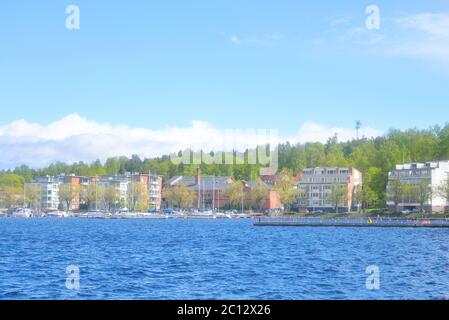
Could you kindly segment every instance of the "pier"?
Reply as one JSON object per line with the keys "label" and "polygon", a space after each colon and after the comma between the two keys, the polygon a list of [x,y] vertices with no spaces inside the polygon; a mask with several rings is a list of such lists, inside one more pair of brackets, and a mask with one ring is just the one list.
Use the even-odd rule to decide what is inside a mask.
{"label": "pier", "polygon": [[413,228],[449,228],[449,219],[413,219],[391,218],[306,218],[274,217],[260,217],[258,218],[254,218],[253,222],[254,226],[291,227],[390,227]]}

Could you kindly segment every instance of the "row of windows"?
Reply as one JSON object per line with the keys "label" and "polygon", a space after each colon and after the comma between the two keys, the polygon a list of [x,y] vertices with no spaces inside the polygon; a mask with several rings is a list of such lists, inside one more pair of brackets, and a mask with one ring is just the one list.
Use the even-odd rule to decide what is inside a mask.
{"label": "row of windows", "polygon": [[398,176],[402,177],[415,176],[428,176],[430,175],[430,171],[427,169],[423,169],[425,170],[409,170],[397,171],[393,171],[391,174],[391,176]]}
{"label": "row of windows", "polygon": [[337,175],[335,174],[345,175],[349,174],[349,170],[347,169],[341,169],[338,171],[335,169],[329,169],[326,171],[323,169],[319,169],[317,170],[304,170],[303,174],[304,173],[306,175],[313,175],[311,174],[319,175],[325,175],[323,174],[332,175]]}
{"label": "row of windows", "polygon": [[[332,185],[328,184],[329,185],[310,185],[312,186],[302,184],[301,186],[300,184],[300,188],[305,191],[318,191],[323,190],[325,191],[332,190]],[[345,187],[348,185],[344,184],[341,184],[341,186]]]}
{"label": "row of windows", "polygon": [[313,200],[311,201],[301,201],[298,203],[302,206],[317,206],[315,207],[324,206],[330,206],[334,204],[331,201],[327,200]]}
{"label": "row of windows", "polygon": [[349,180],[345,177],[312,177],[308,178],[304,178],[304,182],[307,183],[335,183],[333,182],[342,183],[346,182]]}

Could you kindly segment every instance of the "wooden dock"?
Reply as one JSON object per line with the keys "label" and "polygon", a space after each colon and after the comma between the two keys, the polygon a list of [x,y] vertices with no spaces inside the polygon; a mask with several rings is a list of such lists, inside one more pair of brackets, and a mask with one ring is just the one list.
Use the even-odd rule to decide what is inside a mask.
{"label": "wooden dock", "polygon": [[449,228],[449,219],[412,219],[390,218],[300,218],[278,217],[260,217],[252,219],[254,226],[290,227],[379,227],[402,228]]}

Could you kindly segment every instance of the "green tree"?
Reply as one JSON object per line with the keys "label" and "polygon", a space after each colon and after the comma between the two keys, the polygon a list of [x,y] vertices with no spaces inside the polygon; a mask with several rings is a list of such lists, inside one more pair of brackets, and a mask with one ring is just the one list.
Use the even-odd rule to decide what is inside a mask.
{"label": "green tree", "polygon": [[35,209],[38,208],[41,200],[41,190],[39,186],[34,184],[26,184],[25,187],[25,202],[26,206],[30,207]]}
{"label": "green tree", "polygon": [[[324,164],[326,160],[324,159],[326,158],[325,149],[323,144],[318,142],[314,142],[316,143],[306,143],[304,146],[304,150],[306,161],[306,167],[313,167],[320,166]],[[282,152],[279,156],[281,159],[283,156]]]}
{"label": "green tree", "polygon": [[430,200],[432,196],[432,192],[431,181],[430,179],[423,179],[420,183],[415,186],[416,199],[420,206],[420,213],[424,213],[425,209],[425,204],[427,204]]}
{"label": "green tree", "polygon": [[295,202],[300,194],[300,189],[298,189],[296,185],[295,180],[290,170],[284,168],[278,175],[275,183],[274,190],[278,193],[280,201],[285,206],[284,210],[285,209],[289,210],[291,205]]}
{"label": "green tree", "polygon": [[336,214],[338,211],[339,206],[347,206],[348,195],[348,191],[346,186],[343,185],[338,183],[334,183],[331,187],[331,192],[329,196],[330,201],[331,201],[334,206]]}
{"label": "green tree", "polygon": [[244,185],[242,181],[235,181],[224,191],[224,195],[228,200],[230,204],[234,207],[237,207],[242,204],[245,194],[244,189]]}
{"label": "green tree", "polygon": [[361,208],[362,212],[369,207],[377,202],[378,198],[376,193],[368,186],[358,186],[356,190],[355,191],[354,198],[354,202],[361,205]]}
{"label": "green tree", "polygon": [[19,203],[23,203],[23,196],[24,178],[15,174],[9,173],[0,173],[0,202],[3,207],[10,208],[17,206]]}
{"label": "green tree", "polygon": [[104,194],[103,199],[106,207],[108,211],[111,211],[112,209],[116,209],[119,204],[119,192],[115,186],[111,185],[104,189]]}
{"label": "green tree", "polygon": [[396,214],[399,210],[398,209],[399,204],[402,200],[403,196],[405,192],[404,187],[400,180],[398,178],[390,181],[390,183],[388,187],[390,188],[390,201],[394,202],[395,210]]}
{"label": "green tree", "polygon": [[33,178],[33,170],[29,168],[29,167],[25,165],[21,165],[21,166],[16,168],[13,172],[14,174],[23,178],[24,180],[24,182],[31,182]]}
{"label": "green tree", "polygon": [[9,187],[14,189],[18,191],[19,192],[23,191],[23,188],[25,180],[24,178],[18,175],[10,173],[4,173],[0,174],[0,188],[4,188]]}
{"label": "green tree", "polygon": [[338,142],[337,135],[333,136],[335,137],[329,138],[329,139],[325,147],[326,153],[326,158],[325,165],[331,167],[345,167],[349,164],[342,149],[342,147]]}
{"label": "green tree", "polygon": [[386,189],[388,181],[388,172],[384,172],[381,168],[377,167],[370,167],[364,175],[363,178],[363,184],[368,187],[376,194],[376,198],[380,201],[385,203],[386,197]]}
{"label": "green tree", "polygon": [[119,173],[120,169],[120,163],[119,158],[115,157],[113,158],[108,158],[106,161],[104,167],[105,165],[106,174],[109,175],[115,175]]}
{"label": "green tree", "polygon": [[183,209],[191,207],[195,198],[195,193],[186,186],[184,185],[175,185],[165,191],[165,198],[168,203],[172,207]]}
{"label": "green tree", "polygon": [[71,204],[80,193],[80,186],[69,183],[64,183],[59,185],[59,199],[60,203],[64,203],[66,210],[69,211],[71,210]]}
{"label": "green tree", "polygon": [[135,210],[141,211],[148,210],[149,200],[149,195],[148,188],[143,184],[139,182],[131,182],[128,186],[128,199],[129,209],[133,211],[137,211]]}
{"label": "green tree", "polygon": [[251,191],[251,200],[253,205],[257,210],[261,210],[264,203],[267,197],[268,191],[268,189],[264,182],[259,178],[256,181],[254,188]]}
{"label": "green tree", "polygon": [[89,210],[94,208],[98,208],[100,203],[104,201],[105,188],[99,184],[92,182],[87,187],[83,187],[80,194],[81,202],[85,204],[86,208]]}
{"label": "green tree", "polygon": [[437,186],[435,190],[434,189],[435,194],[444,199],[446,203],[445,210],[446,212],[448,208],[447,204],[449,203],[449,176],[445,181],[440,184],[442,185]]}
{"label": "green tree", "polygon": [[15,188],[7,186],[8,187],[4,187],[0,188],[0,207],[11,208],[17,206],[21,201],[23,197],[22,193],[18,190]]}

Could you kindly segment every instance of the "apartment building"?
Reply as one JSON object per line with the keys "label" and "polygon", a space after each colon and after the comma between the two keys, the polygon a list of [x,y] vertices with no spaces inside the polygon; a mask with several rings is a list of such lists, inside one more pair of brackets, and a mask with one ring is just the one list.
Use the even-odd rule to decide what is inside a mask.
{"label": "apartment building", "polygon": [[[449,161],[428,161],[430,162],[398,164],[395,169],[388,174],[387,197],[387,204],[391,212],[407,210],[413,210],[420,209],[419,196],[412,193],[406,192],[404,186],[409,186],[428,185],[428,199],[424,204],[424,211],[429,212],[443,212],[449,205],[446,199],[436,192],[437,188],[446,183],[449,178]],[[395,191],[394,182],[400,182],[396,188],[400,187],[399,192]]]}
{"label": "apartment building", "polygon": [[[130,209],[129,201],[134,196],[130,187],[131,183],[138,183],[144,185],[148,193],[148,208],[158,210],[161,208],[162,196],[162,176],[157,175],[134,173],[128,173],[121,175],[98,177],[92,177],[90,182],[94,184],[96,183],[103,188],[107,188],[112,186],[117,189],[118,196],[121,209],[126,210]],[[100,204],[100,210],[103,210],[104,204]],[[96,209],[98,209],[99,205],[95,203]]]}
{"label": "apartment building", "polygon": [[358,209],[360,204],[354,202],[354,194],[357,188],[362,185],[362,173],[354,168],[335,168],[327,167],[321,168],[309,168],[305,169],[298,175],[299,179],[298,187],[302,190],[302,194],[298,200],[298,206],[300,210],[316,211],[321,210],[325,212],[331,212],[335,211],[335,205],[331,199],[332,189],[335,184],[341,185],[347,193],[346,199],[339,206],[339,212],[347,212]]}
{"label": "apartment building", "polygon": [[149,207],[157,210],[161,209],[162,201],[162,199],[163,177],[158,175],[149,175],[148,187],[149,191]]}
{"label": "apartment building", "polygon": [[[162,176],[157,175],[147,174],[134,173],[134,174],[127,173],[125,174],[116,176],[119,181],[123,184],[127,183],[128,185],[124,188],[129,188],[129,183],[140,183],[145,187],[148,192],[148,207],[151,209],[155,209],[159,210],[161,208],[162,196]],[[124,187],[121,187],[122,192]],[[129,189],[128,191],[128,198],[129,196]]]}
{"label": "apartment building", "polygon": [[60,202],[59,201],[59,186],[62,182],[61,177],[57,176],[44,176],[36,179],[33,183],[29,183],[25,185],[25,193],[28,186],[37,187],[40,191],[40,207],[44,210],[49,210],[51,211],[58,210]]}
{"label": "apartment building", "polygon": [[73,188],[73,198],[69,210],[79,210],[81,203],[81,191],[88,185],[89,181],[88,177],[83,177],[72,175],[60,175],[58,176],[45,176],[37,178],[34,182],[25,184],[25,193],[29,186],[37,187],[40,191],[40,209],[52,211],[62,209],[68,209],[64,207],[66,204],[60,202],[59,191],[61,184],[70,184],[74,186],[78,186],[78,188]]}
{"label": "apartment building", "polygon": [[82,199],[81,194],[84,190],[85,192],[90,185],[106,188],[113,187],[117,189],[118,199],[118,208],[126,210],[129,206],[129,185],[134,182],[141,183],[148,191],[148,207],[152,209],[160,209],[162,198],[162,177],[157,175],[132,173],[127,173],[122,175],[94,177],[83,177],[72,175],[46,176],[37,178],[34,182],[26,184],[26,186],[36,186],[40,191],[40,207],[44,210],[54,211],[52,210],[66,209],[64,203],[60,203],[59,194],[59,189],[62,184],[71,184],[78,187],[74,188],[71,206],[68,210],[78,210],[82,209],[95,210],[106,210],[106,204],[100,199],[91,202],[88,209],[84,200]]}
{"label": "apartment building", "polygon": [[[117,197],[117,207],[124,210],[128,210],[128,189],[129,183],[128,179],[118,176],[103,176],[99,177],[90,177],[90,185],[94,186],[94,191],[96,186],[104,190],[108,189],[112,187],[116,189]],[[100,199],[96,197],[94,201],[90,201],[88,210],[105,210],[109,209],[106,203]]]}

